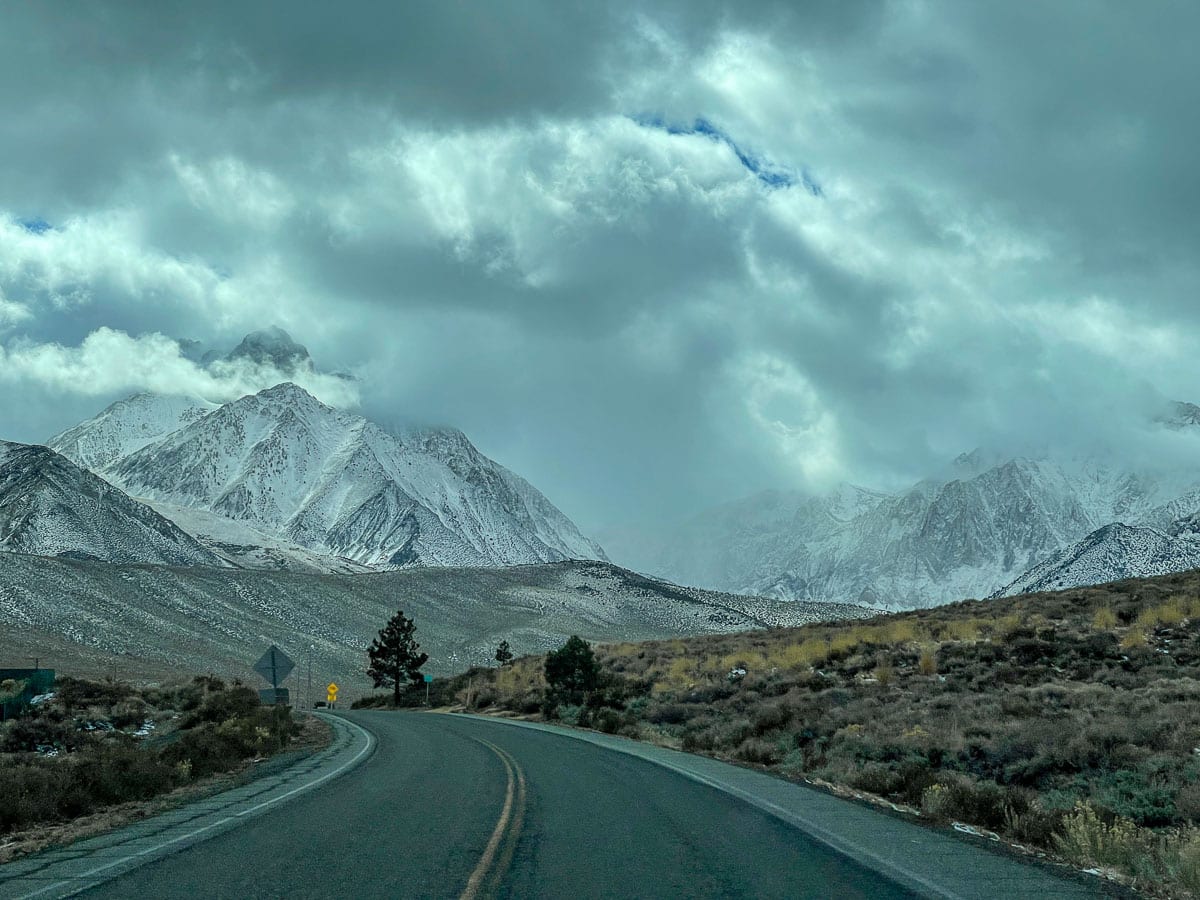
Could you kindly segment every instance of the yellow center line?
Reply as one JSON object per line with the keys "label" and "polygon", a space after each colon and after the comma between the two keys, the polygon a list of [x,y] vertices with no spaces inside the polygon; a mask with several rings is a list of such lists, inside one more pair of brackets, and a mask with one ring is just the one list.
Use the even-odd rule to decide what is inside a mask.
{"label": "yellow center line", "polygon": [[[459,900],[476,900],[508,831],[510,838],[502,858],[502,865],[497,868],[490,889],[495,889],[511,861],[523,819],[526,791],[526,783],[524,774],[515,760],[499,747],[483,739],[471,738],[494,752],[505,767],[507,782],[505,799],[501,814],[489,841]],[[510,832],[510,823],[515,823]]]}
{"label": "yellow center line", "polygon": [[489,889],[492,894],[497,893],[503,878],[510,868],[521,833],[526,806],[527,784],[524,772],[515,759],[506,751],[496,748],[507,758],[517,776],[517,793],[514,810],[514,815],[506,836],[503,853],[494,869]]}

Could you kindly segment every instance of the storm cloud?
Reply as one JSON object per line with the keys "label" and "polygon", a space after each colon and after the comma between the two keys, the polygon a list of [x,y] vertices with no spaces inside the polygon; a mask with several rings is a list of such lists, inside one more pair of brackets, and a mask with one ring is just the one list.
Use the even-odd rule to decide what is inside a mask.
{"label": "storm cloud", "polygon": [[135,389],[186,391],[225,400],[271,373],[208,373],[176,348],[177,338],[227,350],[247,331],[278,324],[310,348],[320,370],[353,374],[308,384],[317,394],[386,422],[454,423],[492,456],[529,478],[584,527],[678,516],[768,486],[818,489],[842,479],[894,488],[973,448],[1145,446],[1145,422],[1166,398],[1200,400],[1200,181],[1195,164],[1200,64],[1189,45],[1200,23],[1195,4],[974,4],[914,1],[849,3],[467,4],[96,4],[75,8],[26,5],[6,12],[0,51],[0,438],[37,442]]}

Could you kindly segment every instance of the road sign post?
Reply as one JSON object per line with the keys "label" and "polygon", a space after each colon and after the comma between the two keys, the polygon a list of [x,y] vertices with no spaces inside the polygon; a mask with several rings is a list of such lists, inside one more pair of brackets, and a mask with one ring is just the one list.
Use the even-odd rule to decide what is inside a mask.
{"label": "road sign post", "polygon": [[279,688],[280,684],[294,668],[294,663],[286,654],[275,645],[271,645],[254,666],[254,670],[271,684],[271,690],[259,692],[261,701],[272,706],[289,703],[288,690]]}
{"label": "road sign post", "polygon": [[431,675],[425,673],[424,680],[426,688],[426,706],[428,707],[430,704],[430,684],[433,679]]}

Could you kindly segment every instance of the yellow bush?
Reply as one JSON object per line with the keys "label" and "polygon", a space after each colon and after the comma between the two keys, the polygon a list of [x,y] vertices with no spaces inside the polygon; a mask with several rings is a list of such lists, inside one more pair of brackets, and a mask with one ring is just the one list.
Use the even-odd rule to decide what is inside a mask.
{"label": "yellow bush", "polygon": [[1100,607],[1095,613],[1093,620],[1093,627],[1099,630],[1112,630],[1117,624],[1117,617],[1111,608],[1107,607]]}
{"label": "yellow bush", "polygon": [[892,646],[913,642],[918,639],[918,631],[915,623],[909,620],[893,620],[876,629],[881,632],[882,643]]}
{"label": "yellow bush", "polygon": [[1188,604],[1180,597],[1174,597],[1158,608],[1158,618],[1160,624],[1171,626],[1181,624],[1188,616],[1189,611]]}
{"label": "yellow bush", "polygon": [[836,634],[830,641],[828,645],[828,654],[830,658],[847,655],[857,649],[859,642],[853,634]]}
{"label": "yellow bush", "polygon": [[771,650],[767,656],[768,666],[786,669],[805,668],[824,660],[826,655],[826,645],[824,641],[811,638],[801,643],[781,645]]}
{"label": "yellow bush", "polygon": [[623,658],[636,656],[642,649],[638,644],[632,643],[620,643],[607,645],[603,648],[604,652],[611,657],[618,658]]}
{"label": "yellow bush", "polygon": [[1147,853],[1147,833],[1131,821],[1119,818],[1110,825],[1105,823],[1089,805],[1078,804],[1073,813],[1064,819],[1061,834],[1055,837],[1060,849],[1069,859],[1079,863],[1118,867],[1124,869],[1131,869]]}
{"label": "yellow bush", "polygon": [[539,689],[545,687],[544,674],[541,659],[523,659],[515,661],[513,665],[500,668],[495,675],[495,686],[498,693],[502,696],[512,696],[523,693],[532,689]]}
{"label": "yellow bush", "polygon": [[768,667],[766,655],[759,651],[744,651],[725,655],[721,660],[723,670],[728,671],[736,666],[741,666],[752,672],[760,672]]}
{"label": "yellow bush", "polygon": [[979,640],[981,628],[980,620],[975,619],[953,620],[944,623],[942,630],[943,634],[947,640],[966,642],[973,642]]}
{"label": "yellow bush", "polygon": [[895,674],[894,668],[889,664],[884,663],[876,666],[872,673],[879,684],[885,687],[891,683]]}
{"label": "yellow bush", "polygon": [[1145,631],[1139,628],[1133,628],[1122,639],[1120,645],[1122,649],[1128,649],[1139,648],[1147,646],[1147,640]]}
{"label": "yellow bush", "polygon": [[922,675],[931,676],[937,674],[937,665],[936,658],[937,646],[928,646],[923,649],[918,661],[918,670]]}
{"label": "yellow bush", "polygon": [[684,656],[673,660],[667,670],[667,677],[676,683],[682,683],[690,681],[694,679],[695,666],[693,661]]}

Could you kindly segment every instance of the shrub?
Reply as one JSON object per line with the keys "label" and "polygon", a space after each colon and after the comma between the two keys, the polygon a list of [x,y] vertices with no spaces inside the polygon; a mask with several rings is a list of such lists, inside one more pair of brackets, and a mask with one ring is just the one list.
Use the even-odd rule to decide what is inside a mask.
{"label": "shrub", "polygon": [[946,776],[924,790],[921,799],[921,811],[937,821],[961,821],[994,829],[1003,828],[1009,811],[1005,790],[997,784],[977,782],[963,776]]}
{"label": "shrub", "polygon": [[777,743],[754,737],[742,742],[734,752],[734,756],[748,762],[766,765],[770,765],[780,762],[785,755]]}
{"label": "shrub", "polygon": [[929,676],[937,674],[937,670],[936,648],[932,647],[926,647],[922,651],[918,661],[918,670],[922,675]]}
{"label": "shrub", "polygon": [[1132,869],[1148,850],[1146,834],[1129,820],[1118,819],[1110,824],[1104,822],[1092,807],[1080,803],[1073,813],[1065,817],[1062,823],[1062,831],[1056,838],[1057,847],[1065,856],[1077,863],[1115,867],[1126,870]]}
{"label": "shrub", "polygon": [[33,823],[50,821],[58,817],[60,800],[69,781],[68,772],[62,768],[44,764],[17,763],[0,766],[0,834]]}
{"label": "shrub", "polygon": [[1120,646],[1124,650],[1143,648],[1147,646],[1147,639],[1145,631],[1140,628],[1133,628],[1127,632],[1121,641]]}
{"label": "shrub", "polygon": [[1109,812],[1119,819],[1127,819],[1139,825],[1154,826],[1168,825],[1175,821],[1177,813],[1174,801],[1174,791],[1164,786],[1153,784],[1142,771],[1121,770],[1104,776],[1095,785],[1093,801],[1098,809]]}
{"label": "shrub", "polygon": [[1115,613],[1108,607],[1100,607],[1095,613],[1092,621],[1093,627],[1099,630],[1110,630],[1116,627],[1118,619]]}
{"label": "shrub", "polygon": [[645,717],[650,723],[660,725],[664,724],[675,725],[682,724],[694,715],[693,710],[686,706],[676,703],[658,704],[648,707]]}

